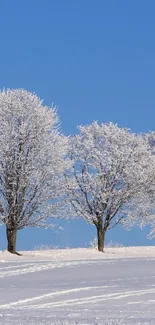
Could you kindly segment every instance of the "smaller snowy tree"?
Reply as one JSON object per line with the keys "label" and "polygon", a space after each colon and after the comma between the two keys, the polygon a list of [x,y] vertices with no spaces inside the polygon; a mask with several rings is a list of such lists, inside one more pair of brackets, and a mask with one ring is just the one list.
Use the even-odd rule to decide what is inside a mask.
{"label": "smaller snowy tree", "polygon": [[96,226],[98,242],[98,250],[103,252],[106,231],[112,228],[122,221],[126,217],[132,219],[138,212],[138,204],[141,199],[141,195],[150,185],[153,180],[152,173],[154,162],[147,142],[142,136],[131,133],[128,129],[120,128],[116,125],[111,123],[98,125],[97,121],[88,126],[81,126],[79,129],[79,134],[70,139],[70,157],[73,163],[73,167],[66,176],[67,188],[67,193],[74,211],[75,216],[83,217],[86,221]]}
{"label": "smaller snowy tree", "polygon": [[59,133],[58,128],[59,119],[55,109],[44,106],[41,101],[37,96],[22,89],[15,90],[0,91],[0,119],[1,123],[0,130],[0,219],[6,226],[6,230],[8,245],[8,251],[12,253],[16,253],[16,239],[17,231],[26,227],[36,227],[34,226],[46,227],[50,226],[49,219],[59,217],[60,207],[63,208],[62,201],[64,195],[63,190],[62,175],[70,163],[65,158],[68,146],[68,139]]}
{"label": "smaller snowy tree", "polygon": [[[142,228],[147,225],[150,229],[148,236],[149,240],[155,237],[155,167],[154,163],[155,157],[155,132],[151,132],[147,134],[143,134],[143,137],[148,144],[152,155],[151,160],[150,172],[152,173],[151,182],[148,183],[149,186],[145,187],[145,189],[140,193],[139,198],[139,206],[138,204],[139,217],[136,213],[136,217],[132,217],[131,219],[132,225],[140,226]],[[124,220],[124,226],[127,227],[128,225],[128,220]]]}

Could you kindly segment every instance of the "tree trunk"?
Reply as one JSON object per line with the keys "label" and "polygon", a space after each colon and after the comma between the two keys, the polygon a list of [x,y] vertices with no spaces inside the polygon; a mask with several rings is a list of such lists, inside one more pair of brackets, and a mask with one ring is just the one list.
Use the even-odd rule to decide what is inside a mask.
{"label": "tree trunk", "polygon": [[102,228],[103,227],[97,227],[97,233],[98,247],[98,251],[103,252],[104,252],[104,247],[105,237],[105,233]]}
{"label": "tree trunk", "polygon": [[16,252],[16,244],[17,230],[16,228],[12,228],[6,227],[7,240],[8,244],[7,249],[10,253],[19,255],[21,255]]}

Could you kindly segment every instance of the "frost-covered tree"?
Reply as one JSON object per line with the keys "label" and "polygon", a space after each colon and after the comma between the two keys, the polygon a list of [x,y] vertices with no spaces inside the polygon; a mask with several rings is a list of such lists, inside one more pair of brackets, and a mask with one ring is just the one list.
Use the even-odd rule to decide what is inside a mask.
{"label": "frost-covered tree", "polygon": [[97,121],[88,126],[83,126],[79,127],[79,134],[71,138],[70,143],[70,154],[73,164],[72,168],[66,177],[67,185],[67,192],[76,217],[77,216],[83,217],[88,222],[96,226],[98,242],[98,250],[103,252],[104,246],[105,234],[107,230],[111,229],[127,217],[132,219],[138,212],[138,204],[144,190],[149,187],[152,180],[152,169],[154,162],[147,142],[142,136],[131,133],[128,129],[120,128],[116,125],[111,123],[98,125]]}
{"label": "frost-covered tree", "polygon": [[6,90],[0,92],[0,221],[6,225],[6,230],[8,245],[8,251],[12,253],[16,253],[16,239],[17,231],[29,226],[32,227],[38,226],[43,227],[49,227],[48,219],[52,217],[59,217],[59,208],[63,194],[62,174],[68,166],[68,160],[65,160],[68,144],[68,139],[59,133],[59,129],[58,124],[59,120],[55,108],[46,107],[36,95],[21,89],[15,90]]}
{"label": "frost-covered tree", "polygon": [[[136,218],[132,218],[132,224],[135,225],[139,226],[142,228],[146,225],[150,227],[150,231],[147,238],[151,239],[155,237],[155,167],[154,163],[155,157],[155,132],[151,132],[147,134],[142,135],[147,142],[152,155],[151,164],[150,171],[151,169],[152,176],[152,180],[144,191],[140,195],[139,201],[140,203],[138,209],[140,212],[140,217]],[[123,225],[127,226],[127,220]]]}

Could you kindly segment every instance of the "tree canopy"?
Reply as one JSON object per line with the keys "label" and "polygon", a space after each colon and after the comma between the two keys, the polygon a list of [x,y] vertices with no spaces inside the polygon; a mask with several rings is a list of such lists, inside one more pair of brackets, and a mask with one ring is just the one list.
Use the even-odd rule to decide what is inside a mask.
{"label": "tree canopy", "polygon": [[105,232],[113,227],[127,217],[131,219],[135,217],[135,212],[139,214],[138,207],[142,193],[146,192],[153,180],[153,169],[155,166],[155,160],[150,151],[148,143],[143,136],[131,133],[129,129],[120,128],[115,124],[111,123],[99,125],[96,121],[90,125],[79,127],[79,134],[71,138],[70,143],[70,157],[74,163],[71,171],[67,176],[67,185],[68,195],[75,215],[82,217],[87,221],[95,225],[97,229],[99,242],[98,243],[99,250],[103,250]]}
{"label": "tree canopy", "polygon": [[61,175],[68,166],[68,160],[65,159],[68,147],[68,139],[60,133],[58,125],[59,119],[55,108],[44,106],[41,100],[36,95],[22,89],[12,90],[0,91],[0,119],[1,123],[0,130],[0,210],[0,219],[7,227],[7,231],[11,234],[22,228],[29,226],[46,226],[49,218],[58,216],[60,206],[59,202],[62,198],[63,188]]}

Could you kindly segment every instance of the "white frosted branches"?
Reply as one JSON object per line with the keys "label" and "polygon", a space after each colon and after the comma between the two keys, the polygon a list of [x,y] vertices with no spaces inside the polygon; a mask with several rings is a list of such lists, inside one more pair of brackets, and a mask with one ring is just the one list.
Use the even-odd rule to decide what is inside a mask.
{"label": "white frosted branches", "polygon": [[[152,183],[153,179],[153,168],[155,168],[155,162],[150,150],[148,143],[145,138],[140,135],[136,135],[132,133],[128,129],[120,128],[116,125],[112,123],[99,125],[96,121],[90,125],[79,127],[79,134],[71,138],[70,143],[70,156],[74,164],[70,174],[67,175],[67,184],[68,193],[75,215],[81,216],[87,221],[98,226],[101,222],[103,231],[113,227],[124,218],[128,216],[132,220],[139,214],[138,207],[138,203],[141,203],[143,193],[147,191]],[[149,208],[147,204],[144,208]]]}
{"label": "white frosted branches", "polygon": [[0,189],[0,200],[1,204],[0,217],[5,224],[18,227],[16,229],[21,229],[27,226],[45,226],[47,219],[53,217],[57,217],[59,202],[63,195],[62,173],[68,168],[68,161],[65,157],[68,149],[68,139],[59,133],[58,126],[59,119],[55,108],[46,107],[37,96],[21,89],[9,90],[0,92]]}

